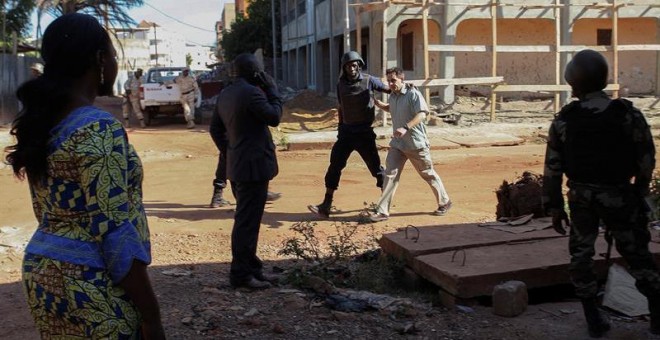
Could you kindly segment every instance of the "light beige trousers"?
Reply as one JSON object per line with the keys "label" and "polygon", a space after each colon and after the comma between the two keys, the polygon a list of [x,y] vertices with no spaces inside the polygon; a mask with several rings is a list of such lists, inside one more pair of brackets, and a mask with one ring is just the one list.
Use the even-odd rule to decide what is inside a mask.
{"label": "light beige trousers", "polygon": [[377,206],[377,212],[389,216],[389,212],[394,195],[399,184],[400,177],[405,164],[409,160],[418,173],[430,186],[435,197],[438,206],[446,204],[450,199],[439,176],[434,170],[429,148],[418,149],[414,150],[402,150],[395,148],[390,148],[387,154],[386,161],[386,166],[383,191]]}

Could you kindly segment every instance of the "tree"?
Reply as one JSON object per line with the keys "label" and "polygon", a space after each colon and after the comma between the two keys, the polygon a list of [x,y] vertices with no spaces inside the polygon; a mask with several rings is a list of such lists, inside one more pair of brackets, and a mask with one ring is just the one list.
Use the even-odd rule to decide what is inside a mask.
{"label": "tree", "polygon": [[127,10],[134,7],[138,7],[144,4],[143,0],[44,0],[37,0],[36,4],[37,8],[38,26],[37,30],[39,34],[41,30],[40,23],[43,13],[46,12],[56,17],[65,14],[80,12],[92,15],[99,19],[103,24],[109,25],[127,27],[136,23],[128,14]]}
{"label": "tree", "polygon": [[[247,52],[252,53],[261,47],[265,58],[272,58],[273,52],[271,10],[271,0],[256,0],[251,3],[247,10],[247,18],[239,17],[231,26],[231,31],[223,30],[222,40],[221,45],[224,52],[225,60],[231,60],[241,53]],[[275,12],[275,18],[279,18],[279,0],[274,0]],[[276,20],[276,37],[280,37],[280,25],[279,20]]]}
{"label": "tree", "polygon": [[30,24],[30,17],[31,13],[35,7],[35,0],[0,0],[0,31],[4,26],[4,32],[0,32],[0,44],[3,44],[11,40],[11,32],[16,32],[20,38],[29,34]]}

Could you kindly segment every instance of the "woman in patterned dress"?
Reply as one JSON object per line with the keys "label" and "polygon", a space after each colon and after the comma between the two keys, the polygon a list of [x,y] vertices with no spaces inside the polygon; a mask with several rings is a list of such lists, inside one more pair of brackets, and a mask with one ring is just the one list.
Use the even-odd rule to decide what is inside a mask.
{"label": "woman in patterned dress", "polygon": [[7,148],[7,159],[18,179],[28,178],[34,211],[39,224],[26,249],[23,264],[23,280],[29,306],[42,339],[164,339],[158,304],[152,289],[146,269],[151,260],[148,225],[142,203],[142,166],[121,125],[112,115],[91,105],[97,96],[112,95],[112,89],[117,72],[116,52],[107,33],[95,18],[82,14],[67,14],[53,21],[44,33],[41,51],[45,66],[43,75],[27,82],[18,89],[17,96],[24,106],[11,127],[17,143]]}

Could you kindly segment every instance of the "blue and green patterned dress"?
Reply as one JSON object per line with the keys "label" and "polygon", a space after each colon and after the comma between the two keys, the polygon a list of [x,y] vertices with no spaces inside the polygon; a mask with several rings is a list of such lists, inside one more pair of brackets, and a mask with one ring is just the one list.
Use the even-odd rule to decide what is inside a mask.
{"label": "blue and green patterned dress", "polygon": [[110,114],[91,105],[74,110],[52,130],[48,146],[48,174],[43,182],[30,185],[34,212],[39,222],[38,228],[27,246],[23,266],[23,279],[29,307],[43,339],[134,339],[140,337],[141,316],[122,288],[117,285],[128,272],[134,259],[149,264],[151,260],[148,225],[142,202],[142,165],[121,124]]}

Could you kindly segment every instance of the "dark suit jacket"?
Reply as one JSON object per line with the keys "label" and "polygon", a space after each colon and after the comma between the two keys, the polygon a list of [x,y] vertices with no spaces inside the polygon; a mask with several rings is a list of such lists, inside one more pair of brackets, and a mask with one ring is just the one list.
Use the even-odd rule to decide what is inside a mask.
{"label": "dark suit jacket", "polygon": [[242,78],[238,79],[220,93],[216,107],[216,114],[220,116],[219,133],[227,142],[227,175],[228,179],[235,182],[262,181],[270,180],[278,174],[278,167],[274,144],[268,126],[279,126],[282,110],[282,101],[276,89],[269,89],[265,91],[258,87],[252,85]]}

